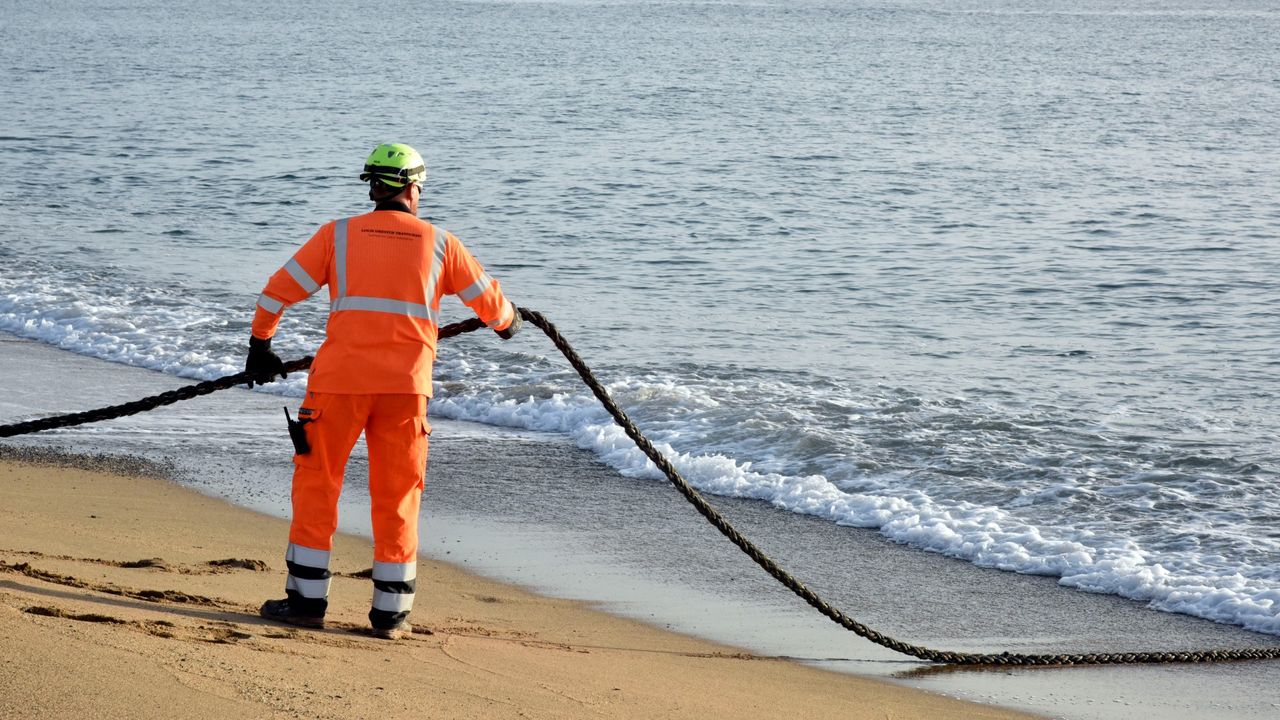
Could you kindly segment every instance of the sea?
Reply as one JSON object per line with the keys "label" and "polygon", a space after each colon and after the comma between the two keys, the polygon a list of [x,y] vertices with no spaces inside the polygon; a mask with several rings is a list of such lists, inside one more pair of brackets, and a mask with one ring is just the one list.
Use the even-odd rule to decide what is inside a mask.
{"label": "sea", "polygon": [[[102,362],[147,369],[168,380],[206,380],[242,370],[255,300],[267,278],[324,222],[368,210],[360,165],[379,141],[407,142],[422,151],[429,170],[420,215],[456,233],[519,305],[542,312],[558,326],[639,426],[711,500],[774,512],[779,527],[849,536],[874,532],[899,545],[987,569],[1052,578],[1064,591],[1114,595],[1159,610],[1280,636],[1280,145],[1280,6],[1264,0],[936,0],[348,2],[1,2],[0,13],[0,331]],[[430,412],[479,448],[514,436],[549,455],[569,448],[630,489],[635,514],[672,497],[662,476],[616,427],[549,342],[531,327],[508,343],[485,332],[442,342]],[[298,405],[306,374],[253,390],[273,411],[212,414],[182,432],[194,451],[248,463],[266,442],[279,458],[274,487],[288,487],[280,404]],[[314,298],[288,310],[273,345],[286,360],[313,353],[323,339],[327,304]],[[126,446],[165,455],[163,423],[138,420]],[[255,472],[226,472],[218,491],[231,496],[262,480]],[[6,368],[0,388],[33,394],[20,369]],[[477,523],[502,517],[478,502],[465,509]],[[466,319],[467,308],[446,298],[443,322]],[[53,434],[92,446],[94,428]],[[814,572],[842,573],[809,557]]]}

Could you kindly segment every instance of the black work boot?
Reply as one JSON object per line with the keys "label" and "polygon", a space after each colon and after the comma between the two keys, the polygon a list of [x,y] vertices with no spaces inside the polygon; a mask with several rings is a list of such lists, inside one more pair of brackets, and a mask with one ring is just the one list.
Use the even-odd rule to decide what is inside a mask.
{"label": "black work boot", "polygon": [[322,611],[319,615],[314,614],[314,610],[310,613],[304,613],[292,598],[267,600],[261,607],[260,616],[264,618],[293,625],[311,628],[324,628],[324,616]]}
{"label": "black work boot", "polygon": [[407,620],[403,619],[396,625],[389,627],[373,627],[372,632],[373,636],[377,638],[391,640],[397,640],[413,632],[412,626]]}

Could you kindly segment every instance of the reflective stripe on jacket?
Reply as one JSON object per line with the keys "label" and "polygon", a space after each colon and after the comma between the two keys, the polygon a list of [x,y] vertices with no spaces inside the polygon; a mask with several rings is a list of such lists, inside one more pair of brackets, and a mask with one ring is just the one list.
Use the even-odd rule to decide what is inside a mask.
{"label": "reflective stripe on jacket", "polygon": [[404,211],[378,210],[325,224],[271,277],[258,300],[251,333],[264,340],[274,335],[283,311],[328,284],[331,308],[324,342],[316,354],[307,389],[332,393],[409,393],[431,396],[431,371],[436,352],[440,296],[454,293],[491,328],[503,330],[514,320],[514,307],[505,299],[498,282],[489,275],[455,236]]}

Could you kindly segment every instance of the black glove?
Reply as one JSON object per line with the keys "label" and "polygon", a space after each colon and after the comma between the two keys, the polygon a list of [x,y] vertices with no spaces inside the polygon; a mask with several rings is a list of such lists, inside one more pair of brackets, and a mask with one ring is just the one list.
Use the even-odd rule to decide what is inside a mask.
{"label": "black glove", "polygon": [[271,339],[261,339],[251,336],[249,343],[249,350],[244,371],[250,375],[248,385],[251,389],[255,383],[265,384],[274,380],[276,376],[287,379],[287,374],[284,369],[284,364],[277,354],[270,349]]}
{"label": "black glove", "polygon": [[521,316],[519,308],[513,305],[514,318],[505,330],[494,330],[503,340],[508,340],[515,336],[521,329],[523,325],[523,320]]}

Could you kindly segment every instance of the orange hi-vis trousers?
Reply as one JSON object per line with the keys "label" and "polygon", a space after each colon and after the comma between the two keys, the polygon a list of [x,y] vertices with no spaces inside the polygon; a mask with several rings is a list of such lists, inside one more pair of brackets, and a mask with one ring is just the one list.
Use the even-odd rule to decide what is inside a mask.
{"label": "orange hi-vis trousers", "polygon": [[329,554],[338,519],[338,505],[347,459],[363,431],[368,449],[372,529],[374,534],[373,607],[370,617],[376,627],[390,627],[404,618],[412,607],[415,589],[419,506],[424,485],[430,426],[426,417],[428,397],[416,394],[341,394],[309,392],[299,412],[310,447],[307,455],[296,455],[292,489],[292,518],[287,556],[289,596],[310,604],[317,614],[323,614],[329,586]]}

